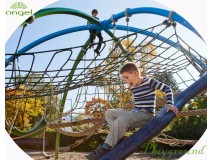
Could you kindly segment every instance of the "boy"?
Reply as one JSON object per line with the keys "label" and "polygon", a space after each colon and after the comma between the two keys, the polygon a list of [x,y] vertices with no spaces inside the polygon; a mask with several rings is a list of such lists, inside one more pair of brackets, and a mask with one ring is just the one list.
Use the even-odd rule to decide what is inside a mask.
{"label": "boy", "polygon": [[119,110],[111,109],[107,110],[105,116],[107,121],[110,128],[110,132],[106,138],[105,142],[95,150],[86,156],[90,160],[97,160],[108,151],[118,143],[123,137],[128,129],[140,128],[144,126],[150,119],[152,119],[155,113],[156,101],[156,97],[155,90],[160,90],[165,92],[167,97],[167,113],[170,109],[178,116],[178,109],[172,105],[174,104],[172,91],[170,87],[154,79],[147,77],[142,77],[138,68],[135,64],[130,62],[126,64],[121,68],[120,73],[123,78],[127,82],[134,97],[134,107],[132,111]]}
{"label": "boy", "polygon": [[[90,34],[90,44],[89,48],[93,47],[93,42],[95,38],[95,36],[97,36],[99,40],[99,42],[96,49],[93,51],[99,55],[100,53],[100,51],[99,51],[101,47],[103,40],[103,38],[100,31],[98,34],[95,29],[91,29],[93,30],[89,30]],[[91,11],[93,17],[99,20],[98,16],[97,18],[98,12],[96,9],[93,9],[92,12]],[[87,24],[89,26],[93,24],[92,22],[88,21]]]}

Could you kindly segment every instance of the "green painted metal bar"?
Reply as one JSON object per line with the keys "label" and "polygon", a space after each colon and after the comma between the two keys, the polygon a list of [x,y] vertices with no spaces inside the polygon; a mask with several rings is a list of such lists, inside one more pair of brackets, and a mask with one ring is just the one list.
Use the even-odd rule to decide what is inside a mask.
{"label": "green painted metal bar", "polygon": [[[50,8],[42,9],[35,13],[34,15],[35,19],[38,18],[39,18],[50,15],[59,14],[63,14],[74,15],[88,20],[96,24],[98,24],[101,22],[95,18],[94,18],[91,16],[83,12],[69,8],[62,8],[58,7],[56,8]],[[26,21],[21,24],[22,25],[23,25],[27,23]]]}
{"label": "green painted metal bar", "polygon": [[[67,80],[67,86],[69,86],[70,82],[72,79],[74,74],[77,67],[84,55],[87,50],[88,45],[89,47],[90,42],[89,38],[84,45],[84,47],[83,47],[78,55],[78,56],[72,68],[72,71],[71,71]],[[56,138],[55,155],[55,160],[58,160],[59,154],[60,137],[60,134],[57,130]],[[60,113],[63,113],[63,111],[65,104],[68,92],[69,91],[65,91],[62,98],[61,104]],[[118,41],[114,35],[113,34],[113,33],[108,30],[107,32],[109,35],[110,36],[115,38],[115,42],[118,43]],[[125,52],[123,53],[126,53],[124,47],[120,44],[119,44],[121,49]]]}
{"label": "green painted metal bar", "polygon": [[[35,18],[39,18],[44,16],[56,14],[64,14],[75,15],[86,19],[92,22],[97,25],[97,27],[101,24],[97,19],[87,14],[73,9],[65,8],[48,8],[39,11],[34,14]],[[47,38],[46,40],[46,38],[48,35],[35,41],[18,51],[17,54],[19,54],[19,52],[24,53],[30,49],[48,40],[62,35],[58,34],[60,35],[53,35],[56,37]],[[108,33],[109,33],[111,37],[116,38],[115,36],[111,36],[114,35],[107,29],[103,28],[95,28],[100,32],[101,30],[105,30],[107,34]],[[13,62],[14,58],[16,58],[19,56],[12,56],[7,59],[11,62]],[[125,54],[124,50],[125,51],[122,45],[120,43],[119,46]],[[9,64],[8,61],[5,61],[5,66],[6,68]],[[66,32],[65,34],[67,34]],[[117,42],[116,40],[115,42]]]}
{"label": "green painted metal bar", "polygon": [[[88,46],[90,42],[90,40],[88,39],[78,55],[78,56],[74,64],[73,63],[72,71],[71,71],[67,80],[67,85],[65,86],[69,86],[70,85],[70,81],[72,80],[74,73],[77,67],[84,55],[87,50]],[[56,137],[55,152],[55,160],[58,160],[59,156],[59,152],[60,140],[60,134],[58,130],[57,131]],[[60,110],[60,113],[63,113],[63,111],[65,104],[68,92],[69,91],[65,91],[62,98]]]}
{"label": "green painted metal bar", "polygon": [[59,158],[59,153],[60,139],[60,134],[58,130],[56,132],[56,137],[55,150],[55,160],[58,160]]}

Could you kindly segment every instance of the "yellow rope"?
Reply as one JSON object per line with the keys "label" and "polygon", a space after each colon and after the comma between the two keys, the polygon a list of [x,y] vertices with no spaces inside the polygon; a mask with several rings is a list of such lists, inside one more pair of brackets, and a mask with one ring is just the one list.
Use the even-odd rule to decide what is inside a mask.
{"label": "yellow rope", "polygon": [[185,145],[192,145],[196,144],[197,140],[188,140],[174,139],[169,139],[159,138],[154,139],[157,141],[155,142],[158,142],[170,145],[171,146],[180,146],[181,147]]}
{"label": "yellow rope", "polygon": [[68,127],[80,125],[88,123],[92,123],[102,121],[104,120],[100,118],[94,118],[92,119],[85,119],[77,121],[64,123],[53,123],[46,125],[50,128],[52,128],[56,129]]}
{"label": "yellow rope", "polygon": [[199,110],[195,110],[181,111],[179,112],[179,116],[192,116],[203,115],[207,115],[207,109],[197,109]]}
{"label": "yellow rope", "polygon": [[196,140],[187,140],[177,139],[173,137],[163,133],[160,133],[159,135],[152,139],[155,140],[157,142],[158,142],[170,145],[171,146],[177,146],[182,147],[187,144],[188,145],[193,145],[198,141]]}
{"label": "yellow rope", "polygon": [[96,131],[102,127],[104,123],[103,124],[101,120],[99,123],[94,124],[94,126],[92,126],[92,127],[81,132],[71,132],[65,131],[61,129],[59,129],[59,131],[60,133],[68,136],[77,137],[81,137],[89,135],[93,132]]}

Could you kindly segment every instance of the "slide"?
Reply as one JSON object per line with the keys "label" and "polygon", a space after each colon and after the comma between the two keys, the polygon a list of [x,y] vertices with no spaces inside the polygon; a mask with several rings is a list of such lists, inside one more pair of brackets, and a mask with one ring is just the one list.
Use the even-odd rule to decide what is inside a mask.
{"label": "slide", "polygon": [[[13,129],[11,133],[11,134],[16,136],[19,137],[24,136],[29,137],[33,137],[41,133],[45,129],[46,125],[46,120],[42,117],[38,123],[31,129],[25,132],[23,131],[17,130],[19,129],[13,128]],[[8,128],[9,128],[9,126],[5,127]]]}
{"label": "slide", "polygon": [[[116,146],[110,151],[99,159],[102,160],[123,160],[134,152],[136,148],[137,148],[151,139],[158,134],[172,121],[175,116],[173,112],[169,111],[170,112],[166,113],[166,105],[156,116],[147,123],[144,127],[140,129],[128,138]],[[175,99],[175,106],[179,108],[179,110],[188,102],[199,93],[205,89],[207,88],[207,73],[204,73],[202,77],[178,95]]]}

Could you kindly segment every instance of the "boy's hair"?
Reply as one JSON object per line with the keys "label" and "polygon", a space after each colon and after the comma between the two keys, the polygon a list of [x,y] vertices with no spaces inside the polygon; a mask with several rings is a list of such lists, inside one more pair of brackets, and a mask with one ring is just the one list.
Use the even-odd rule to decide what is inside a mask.
{"label": "boy's hair", "polygon": [[93,16],[94,13],[98,14],[98,11],[95,9],[93,9],[91,13]]}
{"label": "boy's hair", "polygon": [[127,63],[123,66],[122,67],[120,71],[120,74],[123,74],[125,72],[132,73],[134,71],[138,72],[140,74],[139,68],[138,68],[136,64],[132,62],[129,62]]}

